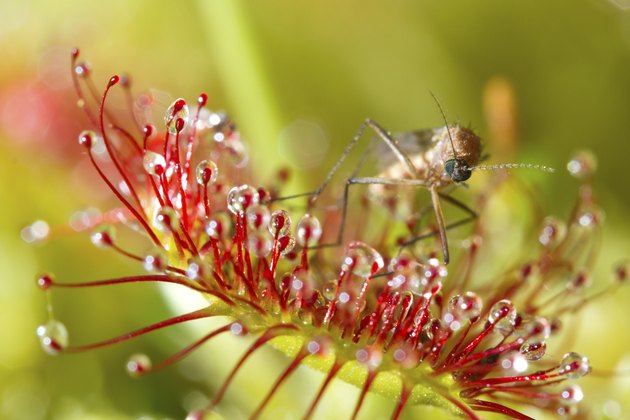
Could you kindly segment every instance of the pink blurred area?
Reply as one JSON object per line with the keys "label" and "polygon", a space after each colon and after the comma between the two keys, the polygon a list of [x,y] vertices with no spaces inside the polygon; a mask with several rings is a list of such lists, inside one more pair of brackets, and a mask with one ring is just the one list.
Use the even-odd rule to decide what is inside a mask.
{"label": "pink blurred area", "polygon": [[59,92],[52,89],[37,79],[17,81],[8,86],[0,92],[0,106],[1,128],[9,141],[20,147],[36,147],[40,153],[48,153],[52,159],[67,159],[69,150],[76,145],[70,140],[79,132],[80,124],[72,114],[78,114],[71,101],[71,94],[66,91]]}
{"label": "pink blurred area", "polygon": [[77,159],[76,136],[87,121],[76,105],[76,96],[73,90],[70,75],[70,50],[66,51],[62,48],[54,48],[42,57],[37,64],[36,68],[29,71],[17,71],[0,81],[0,129],[7,146],[35,151],[39,154],[45,154],[48,159],[66,162]]}

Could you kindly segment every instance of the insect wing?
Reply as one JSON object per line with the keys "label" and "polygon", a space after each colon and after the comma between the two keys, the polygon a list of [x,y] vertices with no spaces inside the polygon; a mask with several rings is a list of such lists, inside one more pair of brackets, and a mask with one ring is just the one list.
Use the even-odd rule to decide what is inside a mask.
{"label": "insect wing", "polygon": [[[400,149],[405,155],[410,156],[421,154],[432,148],[437,140],[436,129],[423,129],[406,132],[394,133],[393,137]],[[395,164],[399,162],[395,155],[386,144],[380,142],[377,152],[377,157],[379,164],[379,170],[383,171]]]}

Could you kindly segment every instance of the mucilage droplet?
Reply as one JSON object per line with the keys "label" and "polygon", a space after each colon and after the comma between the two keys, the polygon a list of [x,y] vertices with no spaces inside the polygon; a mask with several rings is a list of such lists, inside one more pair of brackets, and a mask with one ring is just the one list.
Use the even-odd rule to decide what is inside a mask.
{"label": "mucilage droplet", "polygon": [[184,127],[188,122],[189,118],[189,110],[185,100],[181,98],[179,98],[172,103],[167,109],[165,113],[164,120],[167,129],[170,134],[177,134],[178,130],[178,120],[183,120]]}
{"label": "mucilage droplet", "polygon": [[59,321],[51,318],[47,323],[38,327],[36,331],[41,345],[44,351],[49,354],[55,355],[63,351],[68,345],[68,333],[64,324]]}

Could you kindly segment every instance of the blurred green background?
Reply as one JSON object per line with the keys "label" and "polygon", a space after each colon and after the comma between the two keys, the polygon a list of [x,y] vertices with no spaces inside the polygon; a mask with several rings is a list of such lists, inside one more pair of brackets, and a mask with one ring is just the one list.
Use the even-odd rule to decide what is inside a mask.
{"label": "blurred green background", "polygon": [[[604,288],[611,265],[630,256],[630,171],[630,2],[626,0],[573,0],[510,2],[502,0],[357,2],[215,1],[170,2],[159,0],[93,2],[75,1],[0,0],[0,190],[4,198],[0,215],[0,419],[77,418],[179,418],[212,394],[244,346],[234,340],[212,343],[180,365],[137,381],[129,378],[122,367],[130,354],[142,350],[159,360],[189,342],[196,332],[180,327],[102,350],[53,358],[43,355],[35,336],[35,327],[46,320],[45,297],[33,284],[37,272],[50,271],[70,282],[137,273],[139,268],[119,257],[90,247],[87,235],[62,236],[36,247],[20,240],[20,230],[35,219],[45,219],[53,226],[63,226],[74,211],[95,205],[105,209],[112,203],[94,179],[75,138],[88,122],[75,110],[69,75],[69,50],[77,45],[94,67],[94,79],[100,88],[113,73],[131,73],[136,93],[155,88],[193,101],[201,91],[208,93],[210,108],[227,110],[240,126],[258,173],[265,178],[281,165],[295,165],[303,188],[312,188],[334,162],[363,119],[370,116],[392,131],[443,125],[429,91],[436,92],[452,120],[472,125],[483,138],[489,135],[481,99],[487,82],[499,76],[510,82],[516,93],[519,123],[519,162],[531,162],[563,168],[573,150],[588,148],[599,157],[596,191],[606,214],[605,236],[594,289]],[[69,328],[73,344],[97,341],[155,321],[173,313],[158,290],[146,285],[52,293],[56,314]],[[628,290],[594,303],[575,324],[572,349],[589,356],[594,367],[608,370],[629,366]],[[236,384],[221,411],[229,419],[250,413],[287,359],[267,348]],[[630,418],[630,374],[620,378],[582,380],[592,418]],[[323,376],[303,368],[275,399],[268,414],[291,419],[304,410]],[[535,176],[542,203],[550,214],[567,215],[578,184],[562,170],[551,176]],[[323,418],[347,418],[356,395],[356,389],[340,383],[319,412]],[[372,396],[362,412],[367,417],[388,416],[394,403]],[[405,416],[438,416],[433,409],[408,409]]]}

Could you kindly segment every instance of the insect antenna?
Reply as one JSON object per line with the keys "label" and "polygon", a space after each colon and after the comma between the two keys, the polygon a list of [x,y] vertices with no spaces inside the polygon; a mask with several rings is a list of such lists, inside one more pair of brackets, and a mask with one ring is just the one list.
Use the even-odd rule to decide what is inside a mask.
{"label": "insect antenna", "polygon": [[554,173],[555,169],[551,167],[546,166],[537,164],[517,163],[501,163],[503,164],[485,165],[481,165],[468,167],[469,170],[489,170],[512,169],[532,169],[550,173]]}
{"label": "insect antenna", "polygon": [[431,91],[429,91],[430,94],[433,98],[442,116],[449,139],[453,153],[455,159],[457,159],[456,149],[455,151],[454,143],[450,130],[444,109],[443,108],[436,95]]}

